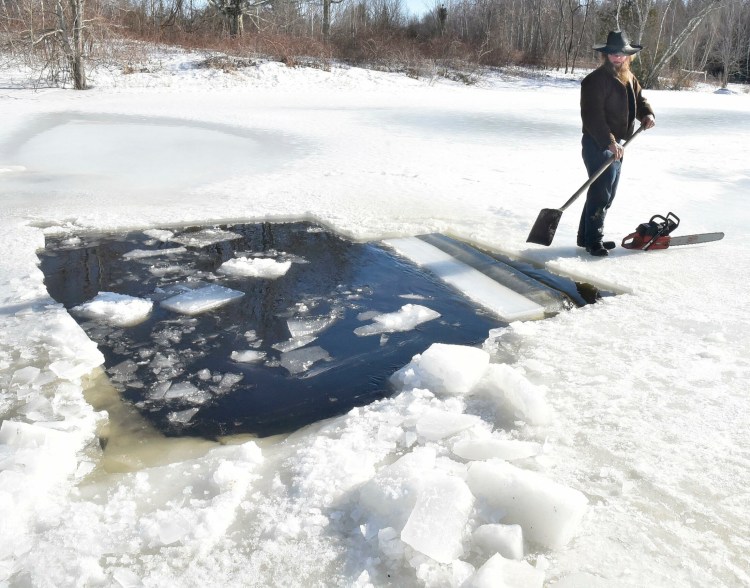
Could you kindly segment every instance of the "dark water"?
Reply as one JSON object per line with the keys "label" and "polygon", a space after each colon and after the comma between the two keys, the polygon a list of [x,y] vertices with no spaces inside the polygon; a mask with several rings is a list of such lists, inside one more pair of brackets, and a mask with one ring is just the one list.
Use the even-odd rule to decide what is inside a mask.
{"label": "dark water", "polygon": [[[131,402],[165,434],[209,437],[250,432],[262,436],[286,432],[392,394],[387,378],[434,342],[471,345],[484,341],[489,330],[503,324],[446,285],[377,244],[350,242],[308,223],[260,224],[214,227],[235,233],[231,238],[209,245],[188,244],[183,252],[136,259],[122,257],[131,250],[167,250],[180,245],[175,242],[162,243],[139,231],[117,236],[81,235],[78,240],[49,239],[40,260],[49,294],[70,309],[94,298],[99,292],[112,292],[154,300],[154,309],[147,320],[133,327],[118,327],[71,312],[105,356],[105,369],[125,399]],[[216,284],[242,292],[244,296],[215,310],[189,317],[166,309],[158,304],[179,285]],[[409,331],[369,336],[356,336],[354,329],[371,323],[359,315],[366,312],[391,313],[408,304],[420,304],[442,315]],[[222,263],[235,257],[253,255],[293,261],[286,275],[275,279],[224,275],[216,271]],[[279,349],[291,338],[290,320],[318,326],[325,325],[306,346],[286,354]],[[231,359],[232,352],[252,349],[266,354],[263,361],[242,364]],[[309,366],[289,361],[299,354],[311,353]],[[197,234],[200,227],[176,232],[175,239]]]}

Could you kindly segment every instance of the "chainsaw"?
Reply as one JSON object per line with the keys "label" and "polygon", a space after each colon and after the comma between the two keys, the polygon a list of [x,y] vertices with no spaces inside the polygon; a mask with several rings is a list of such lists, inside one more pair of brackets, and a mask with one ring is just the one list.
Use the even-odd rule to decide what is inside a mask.
{"label": "chainsaw", "polygon": [[671,233],[680,225],[680,218],[670,211],[666,216],[655,215],[646,223],[640,224],[634,232],[626,236],[621,243],[622,247],[628,249],[651,250],[664,249],[675,246],[702,243],[720,240],[725,236],[723,232],[706,233],[672,237]]}

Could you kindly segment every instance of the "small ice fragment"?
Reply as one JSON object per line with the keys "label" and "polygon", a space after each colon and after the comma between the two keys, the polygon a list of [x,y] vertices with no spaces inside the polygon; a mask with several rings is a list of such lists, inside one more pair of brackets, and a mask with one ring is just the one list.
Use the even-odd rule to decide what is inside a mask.
{"label": "small ice fragment", "polygon": [[287,326],[293,338],[301,337],[318,334],[333,324],[336,320],[336,316],[318,316],[299,319],[291,319],[287,321]]}
{"label": "small ice fragment", "polygon": [[153,307],[153,303],[149,300],[110,292],[100,292],[95,298],[71,309],[75,312],[86,318],[101,320],[116,326],[124,327],[137,325],[147,319]]}
{"label": "small ice fragment", "polygon": [[191,247],[203,247],[226,241],[230,241],[240,239],[242,235],[220,229],[213,228],[192,232],[186,232],[171,238],[172,241]]}
{"label": "small ice fragment", "polygon": [[168,419],[171,423],[180,424],[187,424],[199,410],[198,408],[192,408],[185,410],[172,412],[168,414]]}
{"label": "small ice fragment", "polygon": [[169,241],[173,237],[174,233],[168,230],[151,229],[144,231],[145,235],[153,239],[163,242]]}
{"label": "small ice fragment", "polygon": [[238,298],[245,296],[243,292],[224,287],[216,284],[210,285],[187,291],[162,301],[161,305],[165,308],[172,311],[193,316],[208,311],[218,308]]}
{"label": "small ice fragment", "polygon": [[182,382],[180,383],[172,384],[166,392],[164,398],[168,400],[178,399],[186,401],[192,404],[203,404],[211,398],[211,394],[200,389],[188,382]]}
{"label": "small ice fragment", "polygon": [[285,341],[272,345],[273,348],[283,353],[286,353],[305,346],[317,339],[317,337],[312,335],[292,338]]}
{"label": "small ice fragment", "polygon": [[184,247],[172,247],[170,248],[151,250],[136,249],[125,253],[122,257],[125,259],[141,259],[161,256],[166,255],[172,255],[186,252],[188,250]]}
{"label": "small ice fragment", "polygon": [[256,258],[240,257],[227,261],[221,265],[218,271],[223,274],[246,277],[255,277],[269,279],[279,278],[287,273],[291,266],[291,261],[286,261],[280,262],[272,259],[264,258]]}
{"label": "small ice fragment", "polygon": [[377,315],[372,317],[373,323],[355,329],[354,333],[359,336],[366,336],[384,333],[408,331],[413,329],[420,324],[440,317],[441,315],[437,312],[424,306],[412,304],[403,305],[400,310],[395,312]]}
{"label": "small ice fragment", "polygon": [[251,350],[246,350],[242,351],[233,351],[230,356],[233,361],[240,363],[250,363],[257,362],[265,358],[266,354],[267,353],[259,351]]}
{"label": "small ice fragment", "polygon": [[288,370],[290,374],[295,375],[303,372],[307,370],[315,363],[319,361],[330,361],[331,358],[327,351],[318,346],[293,350],[282,354],[280,360],[281,366]]}

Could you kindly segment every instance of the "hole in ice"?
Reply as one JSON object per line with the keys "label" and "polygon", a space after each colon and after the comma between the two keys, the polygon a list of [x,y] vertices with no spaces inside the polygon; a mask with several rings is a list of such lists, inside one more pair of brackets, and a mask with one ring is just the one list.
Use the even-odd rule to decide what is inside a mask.
{"label": "hole in ice", "polygon": [[[521,270],[440,234],[375,243],[354,243],[310,223],[261,223],[139,231],[118,235],[81,234],[49,237],[40,258],[49,294],[66,307],[104,354],[107,375],[120,394],[165,434],[213,437],[243,433],[266,436],[290,431],[391,394],[387,378],[434,342],[475,346],[486,339],[488,331],[520,318],[539,318],[586,301],[564,292],[578,287],[549,275],[544,278],[556,284],[551,290],[526,275],[541,272],[529,266]],[[508,301],[495,307],[493,283],[506,282]]]}

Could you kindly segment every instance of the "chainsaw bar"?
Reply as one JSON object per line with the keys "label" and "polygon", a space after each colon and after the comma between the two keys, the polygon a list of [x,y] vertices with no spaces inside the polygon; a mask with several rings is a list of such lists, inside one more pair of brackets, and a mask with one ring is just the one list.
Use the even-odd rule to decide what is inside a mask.
{"label": "chainsaw bar", "polygon": [[670,235],[669,246],[677,246],[694,244],[703,243],[721,240],[724,236],[724,232],[714,232],[710,233],[696,234],[675,237]]}

